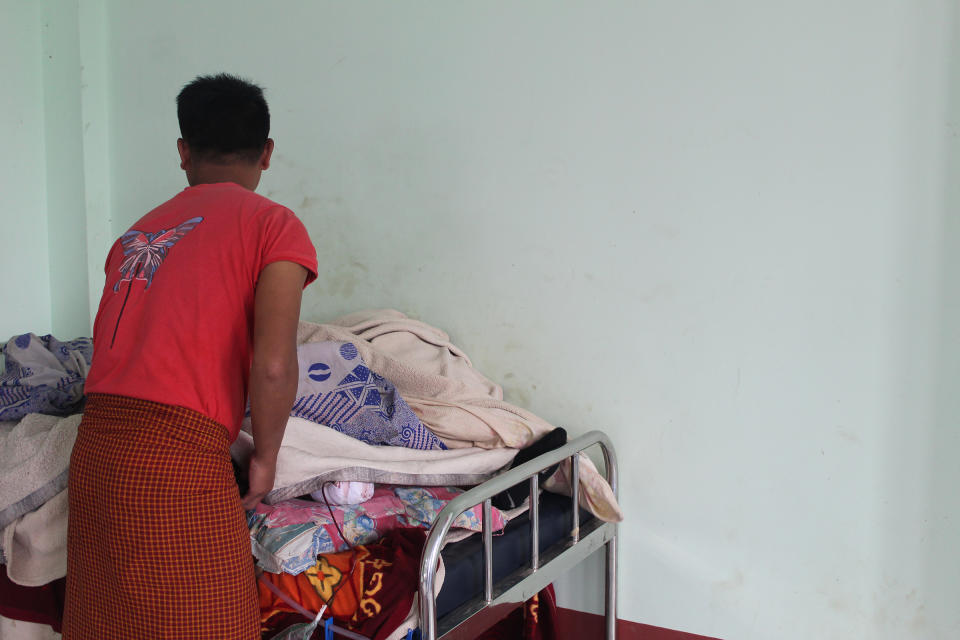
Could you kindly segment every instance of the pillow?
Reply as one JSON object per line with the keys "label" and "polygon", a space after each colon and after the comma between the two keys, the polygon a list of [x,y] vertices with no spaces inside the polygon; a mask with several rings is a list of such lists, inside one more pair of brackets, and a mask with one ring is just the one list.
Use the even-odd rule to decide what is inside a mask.
{"label": "pillow", "polygon": [[328,426],[368,444],[393,445],[425,450],[446,448],[442,441],[420,421],[400,395],[392,383],[369,369],[360,356],[356,346],[348,342],[321,341],[298,346],[299,378],[297,396],[290,415]]}

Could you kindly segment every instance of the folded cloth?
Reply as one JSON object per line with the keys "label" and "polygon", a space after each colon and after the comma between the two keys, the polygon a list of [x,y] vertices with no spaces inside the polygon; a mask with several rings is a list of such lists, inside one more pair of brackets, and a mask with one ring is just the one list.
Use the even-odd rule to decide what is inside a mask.
{"label": "folded cloth", "polygon": [[325,425],[369,444],[381,444],[423,449],[446,449],[441,440],[421,423],[390,381],[370,370],[359,353],[355,345],[349,342],[323,341],[300,345],[298,349],[299,375],[297,396],[290,415]]}
{"label": "folded cloth", "polygon": [[0,531],[24,515],[38,508],[66,488],[68,479],[68,466],[80,419],[79,415],[62,418],[31,413],[15,424],[0,425]]}
{"label": "folded cloth", "polygon": [[[420,450],[401,447],[369,445],[324,426],[298,418],[289,418],[278,455],[274,487],[263,500],[270,504],[318,491],[326,481],[353,481],[422,486],[466,486],[480,484],[511,462],[516,453],[514,449],[489,449],[477,448],[438,450]],[[246,421],[231,449],[234,459],[245,467],[254,448],[249,422]]]}
{"label": "folded cloth", "polygon": [[92,338],[79,338],[62,343],[51,335],[39,337],[29,332],[13,338],[0,349],[5,357],[5,366],[0,378],[0,421],[15,420],[31,413],[41,413],[64,416],[80,411],[82,407],[84,383],[92,356]]}
{"label": "folded cloth", "polygon": [[[353,546],[374,542],[395,529],[410,526],[429,528],[446,504],[463,492],[457,488],[396,487],[379,486],[370,500],[358,505],[327,505],[305,500],[293,499],[270,505],[261,503],[248,517],[253,553],[260,565],[269,572],[297,575],[314,564],[318,554],[336,552]],[[481,531],[482,506],[478,505],[457,516],[453,524],[455,528]],[[497,509],[492,510],[493,531],[502,531],[508,519]]]}
{"label": "folded cloth", "polygon": [[259,565],[269,572],[296,575],[311,567],[320,553],[337,552],[355,545],[374,542],[392,529],[405,525],[405,507],[389,488],[379,487],[372,499],[360,505],[340,506],[319,504],[311,501],[295,499],[269,505],[261,503],[247,518],[253,553]]}

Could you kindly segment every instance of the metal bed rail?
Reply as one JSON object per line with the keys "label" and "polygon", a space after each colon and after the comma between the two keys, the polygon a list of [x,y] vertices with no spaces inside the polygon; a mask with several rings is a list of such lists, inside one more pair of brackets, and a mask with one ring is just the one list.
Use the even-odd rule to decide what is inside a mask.
{"label": "metal bed rail", "polygon": [[[492,478],[452,499],[440,513],[431,528],[421,558],[419,596],[421,640],[435,640],[446,635],[475,614],[525,600],[552,582],[560,573],[544,570],[548,565],[559,572],[567,570],[601,547],[606,546],[605,611],[606,615],[606,640],[614,640],[616,636],[617,582],[616,569],[616,524],[594,521],[582,530],[579,518],[579,452],[595,445],[601,446],[606,468],[606,479],[617,496],[617,463],[612,441],[602,431],[591,431],[560,447]],[[458,516],[479,504],[483,505],[482,530],[484,570],[484,588],[482,598],[467,603],[444,617],[443,629],[439,628],[436,613],[435,586],[437,570],[444,539]],[[526,480],[529,484],[530,498],[530,566],[519,570],[495,585],[493,580],[492,497]],[[539,545],[539,472],[568,458],[571,462],[571,485],[577,489],[572,492],[573,511],[569,538],[558,543],[541,555]]]}

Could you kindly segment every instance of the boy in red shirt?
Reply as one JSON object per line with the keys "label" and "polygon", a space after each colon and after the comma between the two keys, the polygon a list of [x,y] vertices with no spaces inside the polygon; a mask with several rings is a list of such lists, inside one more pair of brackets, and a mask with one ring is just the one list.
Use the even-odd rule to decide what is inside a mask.
{"label": "boy in red shirt", "polygon": [[[253,508],[273,486],[277,454],[297,387],[296,331],[303,288],[317,276],[316,252],[303,225],[290,210],[254,193],[262,171],[268,168],[275,143],[269,138],[269,112],[260,87],[223,74],[196,78],[177,97],[181,136],[177,144],[189,187],[142,218],[117,240],[107,257],[105,286],[94,327],[94,355],[86,386],[88,400],[71,460],[65,639],[216,638],[259,639],[257,596],[244,510]],[[238,433],[248,396],[256,450],[250,462],[250,490],[241,500],[234,480],[228,447]]]}

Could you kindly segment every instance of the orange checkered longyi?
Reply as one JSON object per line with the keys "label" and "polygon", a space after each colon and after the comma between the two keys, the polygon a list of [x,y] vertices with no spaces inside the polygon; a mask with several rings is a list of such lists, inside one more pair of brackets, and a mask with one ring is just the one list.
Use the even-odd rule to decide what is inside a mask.
{"label": "orange checkered longyi", "polygon": [[63,636],[65,640],[199,639],[206,640],[252,640],[260,637],[258,600],[249,537],[230,460],[228,429],[193,410],[118,396],[90,394],[70,461],[69,491],[68,565]]}

